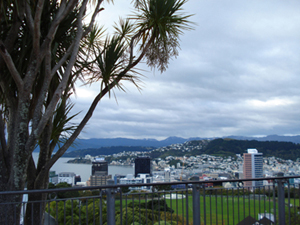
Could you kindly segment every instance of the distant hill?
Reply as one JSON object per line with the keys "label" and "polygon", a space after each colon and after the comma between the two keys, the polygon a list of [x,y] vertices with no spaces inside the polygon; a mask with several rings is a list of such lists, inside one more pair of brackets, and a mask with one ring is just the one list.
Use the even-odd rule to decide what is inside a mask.
{"label": "distant hill", "polygon": [[200,141],[202,140],[189,141],[183,144],[180,148],[176,147],[173,148],[170,146],[165,147],[151,152],[150,155],[153,158],[164,158],[168,156],[177,156],[181,157],[185,155],[188,156],[194,156],[203,154],[219,156],[234,156],[237,154],[241,154],[246,153],[248,148],[256,148],[258,152],[263,153],[263,157],[275,157],[287,160],[290,159],[294,161],[298,158],[300,158],[300,144],[290,142],[268,141],[246,140],[237,140],[229,138],[219,138],[209,141]]}
{"label": "distant hill", "polygon": [[278,141],[287,142],[291,142],[295,143],[300,144],[300,135],[292,136],[287,136],[271,135],[267,135],[269,136],[261,137],[253,137],[235,136],[228,136],[227,138],[235,139],[240,140],[249,140],[266,141]]}
{"label": "distant hill", "polygon": [[109,147],[93,148],[77,150],[70,152],[64,154],[64,157],[83,157],[88,154],[93,156],[102,155],[110,155],[124,151],[129,152],[144,151],[148,151],[151,158],[164,158],[168,156],[181,156],[187,155],[192,156],[204,154],[220,156],[234,156],[237,154],[242,154],[246,152],[248,148],[255,148],[266,157],[272,157],[272,156],[284,159],[288,159],[295,160],[300,157],[300,144],[290,142],[274,141],[241,140],[238,140],[230,138],[218,138],[213,140],[198,140],[188,141],[180,145],[173,145],[165,146],[161,148],[137,146],[117,146]]}
{"label": "distant hill", "polygon": [[[132,146],[155,147],[163,147],[168,146],[174,144],[181,144],[187,141],[194,140],[213,139],[217,138],[207,138],[193,137],[189,138],[173,137],[169,137],[161,141],[154,139],[140,139],[118,138],[105,138],[81,139],[77,139],[74,146],[69,148],[68,151],[72,151],[80,149],[95,148],[115,146]],[[287,142],[300,143],[300,135],[296,136],[285,136],[273,135],[269,135],[265,137],[255,137],[235,136],[221,137],[223,138],[227,138],[239,140],[247,140],[268,141],[278,141]]]}
{"label": "distant hill", "polygon": [[63,157],[72,157],[70,158],[77,157],[83,157],[88,154],[89,155],[93,156],[106,155],[110,155],[122,152],[124,151],[129,152],[136,152],[138,151],[143,152],[147,152],[152,150],[155,149],[151,147],[131,146],[114,146],[110,147],[92,148],[85,149],[75,150],[64,154]]}
{"label": "distant hill", "polygon": [[[300,157],[300,144],[290,142],[276,141],[268,141],[246,140],[238,140],[226,138],[223,139],[219,138],[220,139],[215,139],[211,141],[205,146],[201,152],[201,154],[218,155],[233,155],[246,153],[248,148],[255,148],[266,157],[270,157],[274,156],[279,158],[295,160]],[[197,152],[195,151],[190,154],[197,154]]]}
{"label": "distant hill", "polygon": [[140,139],[118,138],[104,138],[94,139],[96,138],[90,139],[76,139],[75,144],[66,151],[68,152],[81,149],[98,148],[104,147],[119,146],[131,146],[152,147],[162,147],[170,145],[179,143],[183,143],[189,140],[200,140],[204,138],[191,138],[187,139],[178,137],[169,137],[165,139],[160,141],[159,141],[155,139]]}
{"label": "distant hill", "polygon": [[[149,139],[140,139],[118,138],[104,138],[82,139],[76,139],[75,143],[66,151],[69,152],[76,150],[93,148],[95,149],[103,147],[120,146],[131,146],[152,147],[156,148],[168,146],[174,144],[181,144],[187,141],[196,140],[203,140],[207,139],[212,140],[218,138],[206,138],[194,137],[186,139],[179,137],[169,137],[163,140]],[[265,137],[256,137],[234,136],[228,136],[222,138],[227,138],[239,140],[246,140],[267,141],[274,141],[291,142],[295,143],[300,144],[300,136],[288,136],[270,135]],[[38,149],[35,150],[38,151]]]}

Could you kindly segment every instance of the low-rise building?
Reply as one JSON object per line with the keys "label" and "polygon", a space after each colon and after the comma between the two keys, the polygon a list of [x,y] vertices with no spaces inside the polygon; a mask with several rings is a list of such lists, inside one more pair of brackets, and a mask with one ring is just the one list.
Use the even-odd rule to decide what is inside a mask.
{"label": "low-rise building", "polygon": [[[119,179],[121,185],[122,184],[135,184],[152,183],[154,178],[150,177],[150,174],[143,174],[139,173],[137,177],[134,177],[133,174],[128,174],[126,177],[122,178]],[[148,186],[143,186],[139,187],[131,187],[128,189],[135,190],[145,189],[149,189],[152,187]]]}
{"label": "low-rise building", "polygon": [[72,185],[72,187],[75,183],[75,178],[76,174],[72,172],[62,172],[58,174],[58,183],[66,182],[67,183]]}

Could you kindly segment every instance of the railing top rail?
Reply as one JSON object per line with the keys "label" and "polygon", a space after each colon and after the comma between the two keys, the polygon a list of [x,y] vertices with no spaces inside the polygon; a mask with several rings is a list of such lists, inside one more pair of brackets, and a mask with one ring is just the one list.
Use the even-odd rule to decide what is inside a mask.
{"label": "railing top rail", "polygon": [[285,180],[297,178],[300,178],[300,176],[288,176],[284,177],[266,177],[262,178],[242,179],[236,179],[218,180],[196,181],[188,180],[190,181],[170,182],[149,183],[131,184],[123,184],[111,185],[99,186],[77,187],[68,188],[48,189],[30,190],[14,191],[10,191],[0,192],[0,196],[1,195],[30,194],[49,193],[57,192],[76,191],[91,190],[95,190],[111,188],[132,187],[151,186],[172,185],[179,185],[198,184],[202,185],[208,183],[230,182],[238,182],[251,181],[270,180],[274,181],[281,180]]}

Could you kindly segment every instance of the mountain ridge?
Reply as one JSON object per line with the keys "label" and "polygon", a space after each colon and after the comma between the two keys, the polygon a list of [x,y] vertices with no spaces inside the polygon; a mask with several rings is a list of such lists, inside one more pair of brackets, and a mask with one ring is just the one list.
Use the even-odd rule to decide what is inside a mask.
{"label": "mountain ridge", "polygon": [[290,136],[270,135],[263,137],[257,137],[235,136],[230,136],[222,137],[206,138],[196,137],[188,138],[184,138],[173,136],[162,140],[150,139],[140,139],[120,138],[122,137],[116,138],[102,138],[80,139],[76,139],[75,144],[66,151],[68,152],[81,149],[96,148],[104,147],[121,146],[131,146],[152,147],[156,147],[156,148],[168,146],[174,144],[181,144],[187,141],[196,140],[205,140],[209,139],[210,140],[220,138],[227,138],[239,140],[246,140],[269,141],[277,141],[292,142],[298,144],[300,143],[300,135]]}

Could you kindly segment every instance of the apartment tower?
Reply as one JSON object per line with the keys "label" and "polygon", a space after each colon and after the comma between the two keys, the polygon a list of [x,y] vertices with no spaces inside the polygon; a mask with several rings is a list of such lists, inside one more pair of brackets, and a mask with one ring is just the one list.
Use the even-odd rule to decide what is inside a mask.
{"label": "apartment tower", "polygon": [[92,163],[92,174],[88,182],[88,186],[103,186],[107,184],[107,181],[112,179],[112,175],[108,175],[108,162],[103,158],[96,158]]}
{"label": "apartment tower", "polygon": [[99,176],[108,175],[108,162],[103,158],[96,158],[92,163],[92,175],[97,175]]}
{"label": "apartment tower", "polygon": [[151,158],[149,157],[143,156],[145,157],[137,157],[135,160],[135,170],[134,168],[135,173],[134,176],[137,177],[139,173],[140,174],[150,174],[151,177],[152,175],[152,169],[151,162]]}
{"label": "apartment tower", "polygon": [[[244,179],[261,178],[263,177],[263,155],[262,153],[258,153],[257,149],[248,149],[246,154],[245,152],[243,156],[244,160],[243,171],[244,175]],[[244,184],[245,187],[256,187],[261,186],[263,185],[263,181],[248,181],[244,182]]]}

